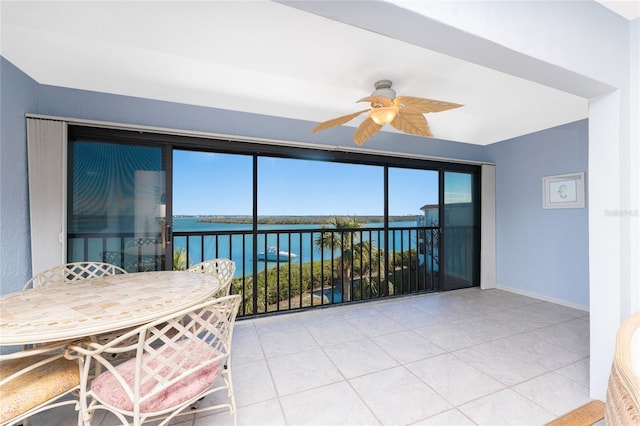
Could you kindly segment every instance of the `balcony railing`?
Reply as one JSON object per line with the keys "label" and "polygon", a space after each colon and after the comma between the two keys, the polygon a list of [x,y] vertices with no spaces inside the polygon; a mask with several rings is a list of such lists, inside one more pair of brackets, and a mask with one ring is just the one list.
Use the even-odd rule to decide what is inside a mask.
{"label": "balcony railing", "polygon": [[[438,291],[439,258],[438,253],[439,230],[435,227],[397,228],[310,229],[264,230],[229,230],[186,232],[173,232],[173,269],[182,270],[202,261],[214,258],[230,258],[236,263],[236,271],[232,284],[232,293],[243,295],[244,300],[239,315],[251,316],[355,302],[404,294]],[[143,247],[134,243],[133,234],[108,235],[102,234],[69,234],[69,245],[75,258],[106,261],[121,266],[130,271],[163,269],[165,264],[164,254],[158,246]]]}
{"label": "balcony railing", "polygon": [[402,294],[433,291],[437,289],[438,258],[437,254],[438,229],[431,227],[410,228],[390,228],[386,231],[380,228],[278,230],[236,231],[175,232],[173,237],[174,251],[174,269],[181,269],[210,258],[230,258],[236,262],[236,274],[232,286],[232,291],[245,297],[241,315],[256,315],[372,299]]}

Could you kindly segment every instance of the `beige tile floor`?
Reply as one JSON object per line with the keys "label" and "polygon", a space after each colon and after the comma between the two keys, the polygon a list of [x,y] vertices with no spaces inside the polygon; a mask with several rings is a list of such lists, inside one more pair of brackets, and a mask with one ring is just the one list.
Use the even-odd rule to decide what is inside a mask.
{"label": "beige tile floor", "polygon": [[[589,355],[589,318],[586,312],[499,290],[474,289],[417,296],[248,320],[238,321],[234,335],[233,374],[240,425],[541,425],[589,401],[588,383]],[[171,424],[183,426],[223,425],[232,424],[229,414],[186,415]],[[74,412],[53,410],[32,418],[30,425],[75,425]],[[117,424],[111,416],[100,413],[94,419],[94,425],[108,426]]]}

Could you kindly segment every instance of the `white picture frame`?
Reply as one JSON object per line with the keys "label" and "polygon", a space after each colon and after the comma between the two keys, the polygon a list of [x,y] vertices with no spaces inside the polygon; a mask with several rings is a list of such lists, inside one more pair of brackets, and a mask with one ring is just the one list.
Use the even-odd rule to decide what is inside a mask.
{"label": "white picture frame", "polygon": [[543,209],[585,208],[585,195],[584,172],[573,173],[549,176],[542,177],[542,193]]}

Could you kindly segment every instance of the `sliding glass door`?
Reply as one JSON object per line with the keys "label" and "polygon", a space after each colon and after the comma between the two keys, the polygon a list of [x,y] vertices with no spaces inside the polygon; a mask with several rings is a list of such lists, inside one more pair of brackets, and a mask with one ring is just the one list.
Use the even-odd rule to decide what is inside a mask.
{"label": "sliding glass door", "polygon": [[130,272],[167,269],[184,270],[197,263],[214,258],[230,258],[237,264],[232,290],[244,297],[242,316],[406,294],[457,289],[479,285],[479,167],[419,159],[336,152],[327,153],[313,149],[267,145],[155,133],[71,126],[69,130],[67,213],[68,217],[68,261],[101,261],[118,265]]}
{"label": "sliding glass door", "polygon": [[443,290],[459,289],[479,285],[479,201],[477,195],[478,175],[470,172],[453,172],[445,171],[444,176],[444,208],[441,214],[443,219],[442,233],[443,283]]}
{"label": "sliding glass door", "polygon": [[159,145],[144,145],[102,140],[98,141],[71,133],[68,154],[69,168],[68,208],[68,261],[101,261],[121,266],[130,272],[165,269],[166,255],[171,242],[168,235],[167,208],[166,163],[163,147]]}

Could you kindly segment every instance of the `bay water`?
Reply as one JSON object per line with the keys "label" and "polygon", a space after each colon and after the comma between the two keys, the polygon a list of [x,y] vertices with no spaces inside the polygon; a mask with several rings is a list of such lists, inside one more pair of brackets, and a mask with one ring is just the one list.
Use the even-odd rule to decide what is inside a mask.
{"label": "bay water", "polygon": [[[295,231],[289,238],[289,233],[281,233],[271,232],[266,234],[266,242],[264,234],[258,235],[257,243],[259,248],[259,253],[269,247],[277,247],[282,251],[293,253],[297,256],[291,258],[291,263],[297,265],[301,262],[319,261],[322,257],[326,262],[331,259],[331,250],[322,251],[314,246],[314,239],[318,238],[322,224],[259,224],[259,231]],[[203,245],[201,237],[190,237],[189,244],[189,254],[190,264],[214,258],[231,258],[236,264],[235,278],[251,274],[253,270],[253,241],[251,235],[222,235],[217,238],[209,236],[205,237]],[[251,231],[251,224],[237,223],[204,222],[202,217],[186,216],[178,216],[173,218],[174,250],[186,249],[187,241],[185,236],[176,236],[175,233],[185,232],[232,231]],[[408,229],[394,232],[394,240],[396,250],[407,250],[411,248],[415,249],[417,245],[415,231],[411,234]],[[362,231],[362,241],[371,241],[374,247],[381,247],[384,243],[384,231]],[[258,260],[257,265],[258,272],[276,266],[276,262],[271,262],[264,260]],[[416,222],[409,221],[405,222],[389,222],[390,228],[403,227],[416,227]],[[380,229],[384,226],[381,222],[362,224],[363,229],[375,228]],[[340,256],[340,250],[333,250],[334,257]]]}

